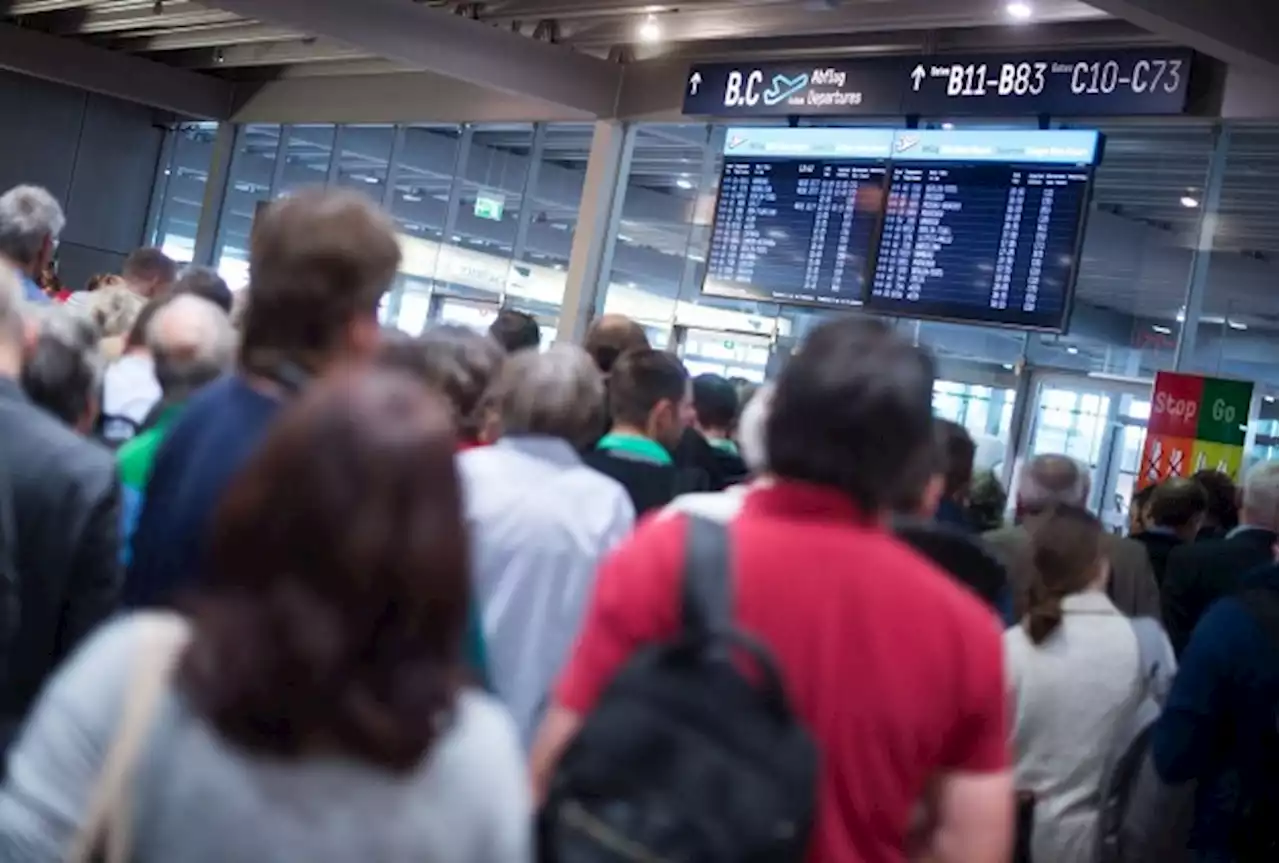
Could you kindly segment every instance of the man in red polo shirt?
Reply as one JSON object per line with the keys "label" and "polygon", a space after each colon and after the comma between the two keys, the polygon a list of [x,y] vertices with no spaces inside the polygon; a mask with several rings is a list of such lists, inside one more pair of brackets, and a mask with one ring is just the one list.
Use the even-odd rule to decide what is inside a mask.
{"label": "man in red polo shirt", "polygon": [[[923,852],[935,861],[995,862],[1007,860],[1012,834],[1013,808],[1001,636],[993,616],[975,597],[898,541],[882,526],[892,502],[925,484],[931,462],[933,365],[929,357],[879,322],[847,318],[816,329],[779,378],[767,430],[767,452],[776,482],[752,491],[731,527],[735,617],[739,626],[768,645],[783,668],[794,707],[814,735],[822,753],[819,805],[809,860],[815,863],[882,863]],[[558,686],[532,755],[535,782],[543,789],[558,756],[615,674],[640,646],[677,632],[686,520],[678,515],[647,520],[602,566],[582,634]]]}

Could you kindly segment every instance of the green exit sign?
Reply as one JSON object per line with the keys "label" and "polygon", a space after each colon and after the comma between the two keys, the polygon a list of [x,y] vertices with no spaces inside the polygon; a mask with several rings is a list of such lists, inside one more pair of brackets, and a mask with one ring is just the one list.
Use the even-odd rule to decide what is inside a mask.
{"label": "green exit sign", "polygon": [[505,202],[504,197],[481,193],[477,195],[474,207],[474,215],[479,218],[495,221],[502,221]]}

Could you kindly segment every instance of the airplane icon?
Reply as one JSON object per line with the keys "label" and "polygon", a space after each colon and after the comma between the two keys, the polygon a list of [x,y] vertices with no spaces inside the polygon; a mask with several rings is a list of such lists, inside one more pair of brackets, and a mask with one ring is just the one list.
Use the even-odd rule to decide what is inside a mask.
{"label": "airplane icon", "polygon": [[791,96],[801,91],[808,85],[809,76],[806,72],[792,77],[779,74],[774,75],[770,85],[763,93],[763,100],[766,106],[774,106],[781,103]]}

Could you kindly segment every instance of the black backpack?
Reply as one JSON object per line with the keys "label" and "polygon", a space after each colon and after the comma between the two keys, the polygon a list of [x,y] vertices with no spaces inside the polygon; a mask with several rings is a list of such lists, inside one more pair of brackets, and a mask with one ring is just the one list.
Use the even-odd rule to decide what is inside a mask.
{"label": "black backpack", "polygon": [[[1280,702],[1271,705],[1271,721],[1261,746],[1262,756],[1242,780],[1239,809],[1236,816],[1231,849],[1239,863],[1273,863],[1280,858]],[[1267,588],[1254,588],[1236,596],[1276,650],[1280,650],[1280,592]]]}
{"label": "black backpack", "polygon": [[[540,859],[546,863],[620,863],[624,861],[679,861],[683,863],[786,863],[805,859],[816,805],[818,758],[817,747],[791,711],[777,666],[767,648],[731,626],[730,573],[727,528],[707,520],[689,516],[682,598],[682,630],[674,641],[642,650],[619,672],[560,759],[539,818]],[[743,656],[750,656],[754,670],[743,673]]]}

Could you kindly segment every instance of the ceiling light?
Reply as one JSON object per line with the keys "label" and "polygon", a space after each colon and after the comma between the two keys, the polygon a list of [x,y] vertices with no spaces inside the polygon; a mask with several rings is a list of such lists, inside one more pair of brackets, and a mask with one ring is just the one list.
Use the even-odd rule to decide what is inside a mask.
{"label": "ceiling light", "polygon": [[676,184],[680,189],[689,190],[694,189],[694,182],[686,176],[681,176],[676,180]]}
{"label": "ceiling light", "polygon": [[954,123],[945,122],[940,125],[943,130],[954,130],[955,126]]}
{"label": "ceiling light", "polygon": [[1187,208],[1195,208],[1199,206],[1199,199],[1189,195],[1185,195],[1180,198],[1181,205]]}
{"label": "ceiling light", "polygon": [[1158,333],[1167,335],[1172,333],[1171,328],[1165,326],[1157,325],[1152,325],[1151,329]]}
{"label": "ceiling light", "polygon": [[1263,400],[1269,403],[1274,403],[1277,399],[1273,396],[1269,395],[1265,395]]}
{"label": "ceiling light", "polygon": [[1068,354],[1075,355],[1079,353],[1078,347],[1072,346],[1067,346],[1066,350]]}
{"label": "ceiling light", "polygon": [[1226,322],[1229,328],[1236,330],[1247,330],[1248,328],[1245,323],[1228,319]]}
{"label": "ceiling light", "polygon": [[638,27],[637,34],[640,40],[646,42],[654,42],[659,40],[662,34],[661,27],[658,20],[654,14],[649,14]]}
{"label": "ceiling light", "polygon": [[420,202],[423,200],[421,196],[414,194],[408,193],[402,194],[402,200],[413,203]]}
{"label": "ceiling light", "polygon": [[1006,5],[1006,11],[1010,18],[1020,21],[1025,21],[1030,19],[1033,14],[1033,8],[1028,2],[1011,2]]}

